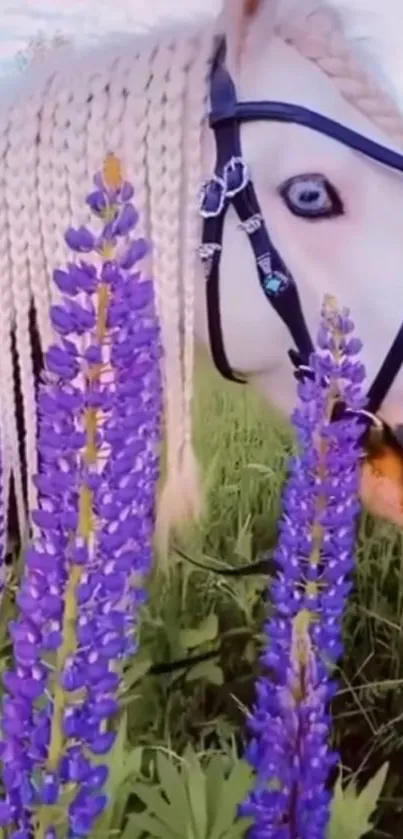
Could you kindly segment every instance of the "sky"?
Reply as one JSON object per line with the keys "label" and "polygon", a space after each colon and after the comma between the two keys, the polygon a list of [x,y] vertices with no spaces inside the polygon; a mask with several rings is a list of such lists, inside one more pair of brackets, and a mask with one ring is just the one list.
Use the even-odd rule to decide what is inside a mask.
{"label": "sky", "polygon": [[[15,71],[15,54],[26,46],[29,39],[41,31],[50,37],[58,32],[75,37],[94,39],[103,34],[120,30],[137,29],[152,25],[162,19],[191,17],[197,12],[210,12],[219,8],[221,0],[0,0],[0,76]],[[348,0],[337,0],[356,14],[357,26],[354,33],[371,37],[384,65],[385,71],[393,80],[403,98],[403,50],[401,44],[403,24],[403,0]]]}

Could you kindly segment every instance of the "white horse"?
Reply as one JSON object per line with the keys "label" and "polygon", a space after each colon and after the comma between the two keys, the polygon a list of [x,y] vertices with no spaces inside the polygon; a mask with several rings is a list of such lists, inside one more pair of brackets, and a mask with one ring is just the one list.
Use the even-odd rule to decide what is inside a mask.
{"label": "white horse", "polygon": [[[301,0],[292,8],[280,0],[225,0],[223,13],[217,21],[115,41],[84,56],[68,50],[25,76],[0,110],[0,420],[6,499],[9,475],[13,472],[20,521],[25,519],[17,428],[10,333],[15,330],[26,430],[25,449],[29,475],[36,470],[34,381],[28,319],[30,302],[34,303],[39,334],[44,349],[52,339],[47,308],[55,292],[51,284],[52,271],[69,257],[62,238],[65,227],[87,222],[84,197],[108,150],[119,155],[135,188],[144,231],[153,243],[152,271],[155,278],[165,353],[164,368],[166,406],[167,480],[161,503],[161,529],[198,509],[197,471],[192,449],[191,409],[195,336],[208,346],[204,277],[198,254],[200,239],[199,189],[214,167],[214,147],[207,121],[209,80],[217,33],[226,36],[227,61],[241,99],[292,102],[308,107],[394,149],[403,147],[403,120],[393,99],[368,74],[354,44],[349,42],[335,11]],[[315,335],[322,298],[326,291],[350,308],[364,344],[363,358],[370,379],[376,373],[403,318],[403,178],[323,135],[297,125],[263,122],[241,126],[242,145],[266,223],[276,246],[295,277],[309,328]],[[232,368],[242,373],[287,414],[295,403],[295,381],[287,354],[291,338],[261,292],[251,249],[232,212],[225,221],[220,282],[220,305],[226,353]],[[396,481],[372,473],[367,464],[363,471],[363,498],[377,511],[402,525],[400,476]],[[403,371],[399,373],[380,411],[387,422],[403,422]],[[317,217],[304,217],[303,189],[307,182],[314,185]],[[29,486],[29,506],[35,502],[33,486]]]}

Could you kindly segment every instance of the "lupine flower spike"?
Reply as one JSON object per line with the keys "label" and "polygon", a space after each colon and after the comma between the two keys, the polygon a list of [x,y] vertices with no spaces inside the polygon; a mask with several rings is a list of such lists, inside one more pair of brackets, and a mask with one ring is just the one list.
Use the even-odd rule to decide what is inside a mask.
{"label": "lupine flower spike", "polygon": [[40,469],[35,481],[40,501],[33,518],[39,532],[26,557],[26,569],[18,599],[20,617],[11,627],[16,668],[3,677],[7,693],[3,702],[1,724],[1,756],[6,797],[0,807],[0,823],[8,826],[10,839],[50,839],[87,836],[107,803],[103,790],[108,772],[106,766],[92,763],[92,755],[107,755],[114,742],[113,718],[118,709],[117,695],[123,659],[135,650],[136,615],[144,597],[140,581],[151,567],[155,493],[159,470],[161,399],[159,330],[154,310],[152,280],[142,278],[139,265],[147,250],[146,241],[132,237],[138,216],[132,202],[133,188],[123,179],[119,161],[110,154],[101,173],[94,178],[94,189],[86,200],[101,228],[98,234],[85,227],[67,230],[66,242],[78,256],[63,270],[54,271],[54,281],[62,295],[62,303],[51,308],[51,320],[60,340],[47,352],[45,377],[39,395],[39,440]]}
{"label": "lupine flower spike", "polygon": [[[268,596],[274,613],[265,626],[267,644],[261,663],[268,674],[258,682],[256,705],[250,717],[249,726],[252,737],[245,756],[257,772],[255,789],[242,809],[242,814],[252,817],[254,823],[250,830],[250,839],[325,839],[329,816],[330,795],[327,786],[330,771],[339,759],[329,746],[330,723],[328,706],[336,688],[330,672],[342,653],[342,619],[345,603],[352,586],[349,576],[353,568],[357,518],[360,508],[358,499],[360,442],[363,430],[358,413],[363,407],[361,384],[365,377],[364,368],[355,358],[362,345],[352,336],[353,326],[348,311],[339,312],[331,299],[324,303],[318,339],[318,350],[311,359],[313,378],[299,384],[300,405],[294,413],[293,422],[298,436],[299,454],[292,460],[290,476],[284,493],[279,542],[274,558],[280,570]],[[340,400],[353,412],[336,421],[330,421],[336,404]]]}

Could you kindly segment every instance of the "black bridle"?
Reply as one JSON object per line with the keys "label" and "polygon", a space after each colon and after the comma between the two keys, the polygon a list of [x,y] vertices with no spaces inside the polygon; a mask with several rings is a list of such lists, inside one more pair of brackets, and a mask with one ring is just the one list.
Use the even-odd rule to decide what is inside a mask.
{"label": "black bridle", "polygon": [[[232,381],[244,383],[232,370],[226,354],[221,324],[219,279],[224,225],[228,207],[233,207],[250,242],[262,291],[291,334],[295,348],[288,351],[297,378],[310,375],[310,357],[314,348],[304,316],[296,283],[269,235],[241,148],[240,127],[242,123],[256,121],[272,121],[298,124],[330,137],[373,160],[396,171],[403,172],[403,156],[347,127],[314,111],[294,104],[264,101],[238,102],[234,83],[225,65],[226,42],[221,41],[212,70],[210,93],[211,109],[209,120],[216,142],[216,163],[213,178],[203,186],[200,211],[203,219],[203,229],[200,255],[205,268],[208,324],[210,345],[214,363],[221,375]],[[369,390],[365,416],[369,424],[382,403],[403,363],[403,328],[402,324]]]}

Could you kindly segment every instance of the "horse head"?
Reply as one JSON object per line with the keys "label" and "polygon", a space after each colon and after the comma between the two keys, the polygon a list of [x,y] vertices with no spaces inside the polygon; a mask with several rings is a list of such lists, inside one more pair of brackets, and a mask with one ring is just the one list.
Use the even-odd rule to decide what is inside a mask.
{"label": "horse head", "polygon": [[[278,103],[300,107],[309,114],[306,124],[272,118],[240,121],[239,137],[243,160],[247,163],[259,209],[273,248],[294,279],[309,334],[315,335],[322,299],[327,292],[350,309],[363,344],[363,359],[370,382],[375,378],[402,324],[403,242],[403,175],[337,139],[332,131],[315,130],[308,120],[310,111],[350,130],[351,137],[367,138],[380,148],[398,151],[403,146],[403,120],[395,103],[367,72],[364,61],[346,35],[338,15],[333,10],[298,4],[298,9],[284,9],[284,3],[271,0],[228,0],[224,5],[225,64],[235,87],[238,103]],[[221,239],[219,295],[221,341],[227,367],[256,385],[271,402],[289,414],[295,403],[295,379],[288,355],[290,332],[265,299],[253,249],[232,205],[225,216]],[[366,505],[375,512],[403,525],[403,459],[394,446],[383,440],[363,463],[361,494]],[[376,412],[389,429],[403,422],[403,346],[393,381],[383,394]],[[199,297],[197,326],[200,336],[209,343],[206,311]],[[206,143],[206,166],[210,172],[214,161],[210,134]],[[403,171],[403,157],[395,165]]]}

